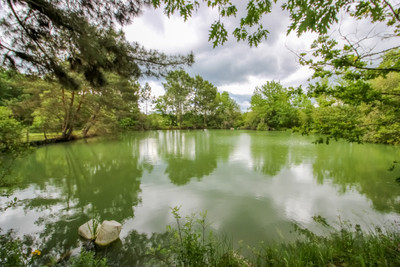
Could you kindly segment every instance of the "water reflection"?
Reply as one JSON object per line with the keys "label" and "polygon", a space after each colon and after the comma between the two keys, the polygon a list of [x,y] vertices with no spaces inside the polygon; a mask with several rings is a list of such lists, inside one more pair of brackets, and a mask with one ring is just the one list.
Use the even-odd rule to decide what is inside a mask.
{"label": "water reflection", "polygon": [[[26,184],[21,186],[15,193],[16,197],[21,200],[16,210],[24,209],[26,220],[37,225],[33,228],[39,231],[39,237],[43,243],[41,247],[44,256],[51,252],[60,254],[77,246],[77,231],[78,227],[92,217],[97,216],[101,219],[111,219],[123,222],[127,218],[135,216],[133,207],[140,203],[140,183],[144,170],[151,171],[147,164],[138,160],[140,138],[127,140],[122,144],[117,142],[97,143],[92,144],[81,142],[64,145],[56,145],[41,148],[21,162],[16,171],[17,176],[26,177]],[[21,233],[30,233],[32,227],[26,228],[25,220],[18,219],[13,213],[14,209],[9,209],[2,215],[8,218],[5,228],[15,228]]]}
{"label": "water reflection", "polygon": [[264,135],[257,134],[252,136],[251,143],[251,151],[254,168],[256,171],[260,171],[269,176],[274,176],[278,174],[282,168],[283,168],[288,164],[289,146],[287,143],[281,141],[278,136],[272,136],[266,139]]}
{"label": "water reflection", "polygon": [[[0,227],[4,229],[15,228],[20,234],[35,233],[43,242],[41,249],[46,256],[51,252],[61,254],[79,245],[77,227],[96,214],[101,220],[111,219],[123,222],[122,241],[113,248],[133,254],[163,235],[145,237],[142,233],[163,232],[166,224],[173,223],[169,207],[182,205],[182,215],[207,210],[212,228],[227,234],[233,241],[242,240],[253,245],[262,240],[278,239],[281,233],[289,233],[292,222],[313,228],[312,216],[319,214],[334,222],[340,217],[369,227],[373,224],[384,224],[399,218],[400,208],[400,190],[394,179],[400,175],[400,167],[391,172],[387,171],[393,160],[400,158],[396,147],[369,145],[352,145],[344,142],[332,143],[328,146],[310,144],[314,139],[289,133],[248,132],[243,131],[154,131],[133,133],[118,140],[103,140],[99,139],[42,147],[27,157],[16,166],[15,174],[26,179],[11,196],[20,199],[17,207],[7,209],[0,217]],[[123,262],[127,260],[122,252],[112,260]],[[144,260],[138,254],[136,262],[140,265]],[[1,198],[1,204],[7,199]]]}
{"label": "water reflection", "polygon": [[388,170],[394,160],[399,159],[399,153],[395,147],[379,145],[357,145],[355,144],[349,145],[343,142],[335,145],[330,149],[323,147],[317,146],[315,160],[313,164],[313,175],[322,185],[326,180],[331,181],[336,184],[339,192],[344,193],[350,190],[357,190],[357,192],[367,197],[373,203],[374,208],[382,212],[400,212],[400,203],[398,197],[399,186],[394,179],[400,175],[400,168],[396,168],[392,171]]}
{"label": "water reflection", "polygon": [[[28,167],[20,168],[18,174],[24,177],[29,177],[30,182],[35,185],[36,189],[46,194],[42,199],[54,201],[54,197],[64,204],[67,211],[74,208],[84,212],[88,210],[99,214],[101,218],[114,218],[118,220],[122,220],[133,215],[132,206],[139,203],[140,181],[146,165],[138,161],[139,149],[138,140],[120,145],[101,144],[91,145],[82,143],[54,148],[48,147],[39,150],[32,156],[28,158]],[[43,201],[35,197],[29,205],[30,209],[34,208],[34,202],[38,209],[43,207]],[[41,177],[52,177],[50,181]],[[49,182],[57,184],[49,186]]]}
{"label": "water reflection", "polygon": [[230,150],[232,147],[229,143],[219,142],[215,135],[210,135],[208,131],[168,131],[166,132],[159,132],[159,148],[160,154],[167,166],[165,172],[173,184],[178,185],[185,185],[193,178],[201,179],[202,177],[210,175],[217,167],[217,161],[220,159],[226,159],[229,155]]}

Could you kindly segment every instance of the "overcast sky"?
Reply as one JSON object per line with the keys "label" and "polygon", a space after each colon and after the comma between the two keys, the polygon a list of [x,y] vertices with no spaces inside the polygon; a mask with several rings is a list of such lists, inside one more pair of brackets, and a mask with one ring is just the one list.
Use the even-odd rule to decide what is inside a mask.
{"label": "overcast sky", "polygon": [[[290,21],[287,13],[283,12],[279,6],[275,5],[272,12],[264,18],[263,24],[270,32],[268,39],[264,41],[256,48],[250,48],[246,42],[237,42],[231,35],[228,42],[218,48],[213,48],[212,43],[208,42],[208,37],[210,26],[218,17],[217,11],[203,6],[186,22],[178,15],[167,17],[160,8],[156,10],[149,8],[144,10],[142,15],[134,20],[132,24],[124,29],[128,40],[137,42],[149,49],[155,49],[168,54],[186,54],[193,52],[195,56],[195,64],[184,69],[192,76],[199,75],[214,84],[220,92],[228,91],[244,111],[249,105],[249,101],[255,87],[272,80],[279,81],[284,87],[306,85],[312,73],[308,68],[300,65],[295,56],[288,48],[295,51],[303,51],[309,48],[316,35],[312,34],[303,34],[299,39],[294,33],[286,34]],[[143,84],[148,81],[154,95],[158,96],[165,93],[162,85],[163,79],[158,80],[145,78],[139,81]],[[233,18],[228,21],[224,21],[229,33],[236,27],[238,19]],[[344,20],[341,27],[345,29],[353,27],[352,22]],[[241,6],[248,1],[240,1]]]}

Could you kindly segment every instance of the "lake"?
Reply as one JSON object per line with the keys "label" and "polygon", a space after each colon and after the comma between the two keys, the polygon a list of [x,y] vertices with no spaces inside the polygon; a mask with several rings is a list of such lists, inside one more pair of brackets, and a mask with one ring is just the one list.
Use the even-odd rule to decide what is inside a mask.
{"label": "lake", "polygon": [[366,144],[362,145],[352,144],[342,141],[316,145],[311,143],[315,138],[287,132],[228,131],[222,130],[199,130],[195,131],[160,131],[134,132],[117,139],[96,138],[41,147],[15,164],[14,174],[22,180],[9,197],[1,197],[1,206],[14,197],[18,198],[17,205],[2,212],[0,219],[0,227],[3,231],[13,228],[19,235],[32,234],[43,242],[42,251],[56,251],[61,253],[80,246],[80,239],[77,234],[78,227],[92,217],[97,216],[102,220],[116,220],[123,224],[120,248],[140,241],[154,233],[163,233],[167,224],[175,224],[169,208],[181,205],[181,216],[207,211],[207,220],[213,230],[224,235],[236,245],[240,239],[246,244],[255,245],[260,241],[270,242],[290,239],[294,223],[318,231],[319,227],[311,218],[318,214],[334,225],[345,223],[359,224],[366,231],[373,231],[375,225],[386,228],[397,227],[400,219],[400,186],[395,180],[400,174],[400,163],[390,172],[394,160],[400,160],[399,148],[390,146]]}

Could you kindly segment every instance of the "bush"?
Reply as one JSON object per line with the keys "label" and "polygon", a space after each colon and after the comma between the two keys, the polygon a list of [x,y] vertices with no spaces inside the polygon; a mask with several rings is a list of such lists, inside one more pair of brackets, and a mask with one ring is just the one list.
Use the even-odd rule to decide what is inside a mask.
{"label": "bush", "polygon": [[0,152],[10,152],[18,149],[21,144],[22,128],[21,124],[16,120],[12,116],[12,112],[7,107],[0,106]]}
{"label": "bush", "polygon": [[26,150],[28,149],[27,145],[23,143],[21,139],[23,126],[19,122],[12,117],[12,112],[5,107],[0,106],[0,185],[12,184],[14,181],[6,181],[6,176],[10,174],[12,165],[15,159],[23,155]]}

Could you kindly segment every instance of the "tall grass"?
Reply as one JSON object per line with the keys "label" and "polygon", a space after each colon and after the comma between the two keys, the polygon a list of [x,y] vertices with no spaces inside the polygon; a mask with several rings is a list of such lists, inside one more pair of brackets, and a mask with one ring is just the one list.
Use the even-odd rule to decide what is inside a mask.
{"label": "tall grass", "polygon": [[237,254],[232,249],[231,243],[224,238],[217,236],[211,231],[209,226],[206,221],[207,212],[201,213],[198,216],[194,214],[193,215],[182,218],[179,213],[180,206],[171,209],[172,215],[174,216],[176,223],[176,227],[168,226],[167,230],[171,235],[171,240],[168,247],[164,249],[163,253],[168,257],[164,262],[167,266],[247,266],[245,259]]}
{"label": "tall grass", "polygon": [[175,266],[400,266],[400,232],[386,232],[377,227],[374,231],[364,232],[359,225],[352,225],[348,223],[340,223],[340,228],[336,229],[327,223],[325,219],[319,216],[312,218],[324,228],[324,235],[318,235],[307,229],[294,224],[294,232],[298,234],[296,241],[289,243],[278,243],[267,245],[261,245],[257,247],[248,247],[251,253],[246,259],[237,251],[233,250],[231,244],[210,232],[207,236],[206,213],[197,218],[191,216],[183,220],[179,214],[179,208],[173,208],[172,213],[176,221],[176,228],[170,228],[176,241],[169,251],[173,261],[169,263]]}
{"label": "tall grass", "polygon": [[[182,218],[179,212],[179,207],[174,207],[171,212],[176,221],[175,226],[169,226],[161,239],[147,237],[138,234],[137,237],[146,239],[143,247],[135,247],[136,238],[132,243],[126,242],[134,247],[134,256],[131,249],[126,250],[129,265],[135,266],[135,256],[137,261],[137,266],[223,266],[362,266],[400,266],[400,235],[398,231],[384,231],[378,228],[374,231],[364,232],[359,225],[354,225],[343,223],[339,224],[339,228],[332,227],[322,218],[318,216],[313,218],[324,228],[323,235],[318,235],[307,229],[294,225],[294,232],[298,234],[296,241],[288,243],[278,243],[253,247],[248,247],[250,252],[244,258],[238,250],[232,249],[232,242],[227,241],[227,239],[215,234],[211,231],[206,219],[207,213],[202,213]],[[32,240],[23,240],[15,236],[12,232],[0,235],[0,266],[32,266],[41,265],[41,258],[40,251],[33,249],[41,247],[33,244]],[[122,262],[112,258],[108,261],[99,253],[82,251],[79,255],[64,263],[68,266],[121,266]],[[49,266],[58,266],[55,258]],[[110,258],[114,254],[107,254]]]}
{"label": "tall grass", "polygon": [[400,266],[400,236],[398,232],[383,232],[380,228],[376,228],[374,232],[364,232],[359,225],[352,226],[351,224],[340,224],[340,229],[336,230],[319,217],[315,217],[316,221],[324,224],[326,235],[317,235],[307,229],[294,225],[295,231],[298,235],[297,241],[286,244],[282,243],[268,246],[263,246],[252,250],[255,256],[255,261],[252,263],[256,266]]}

